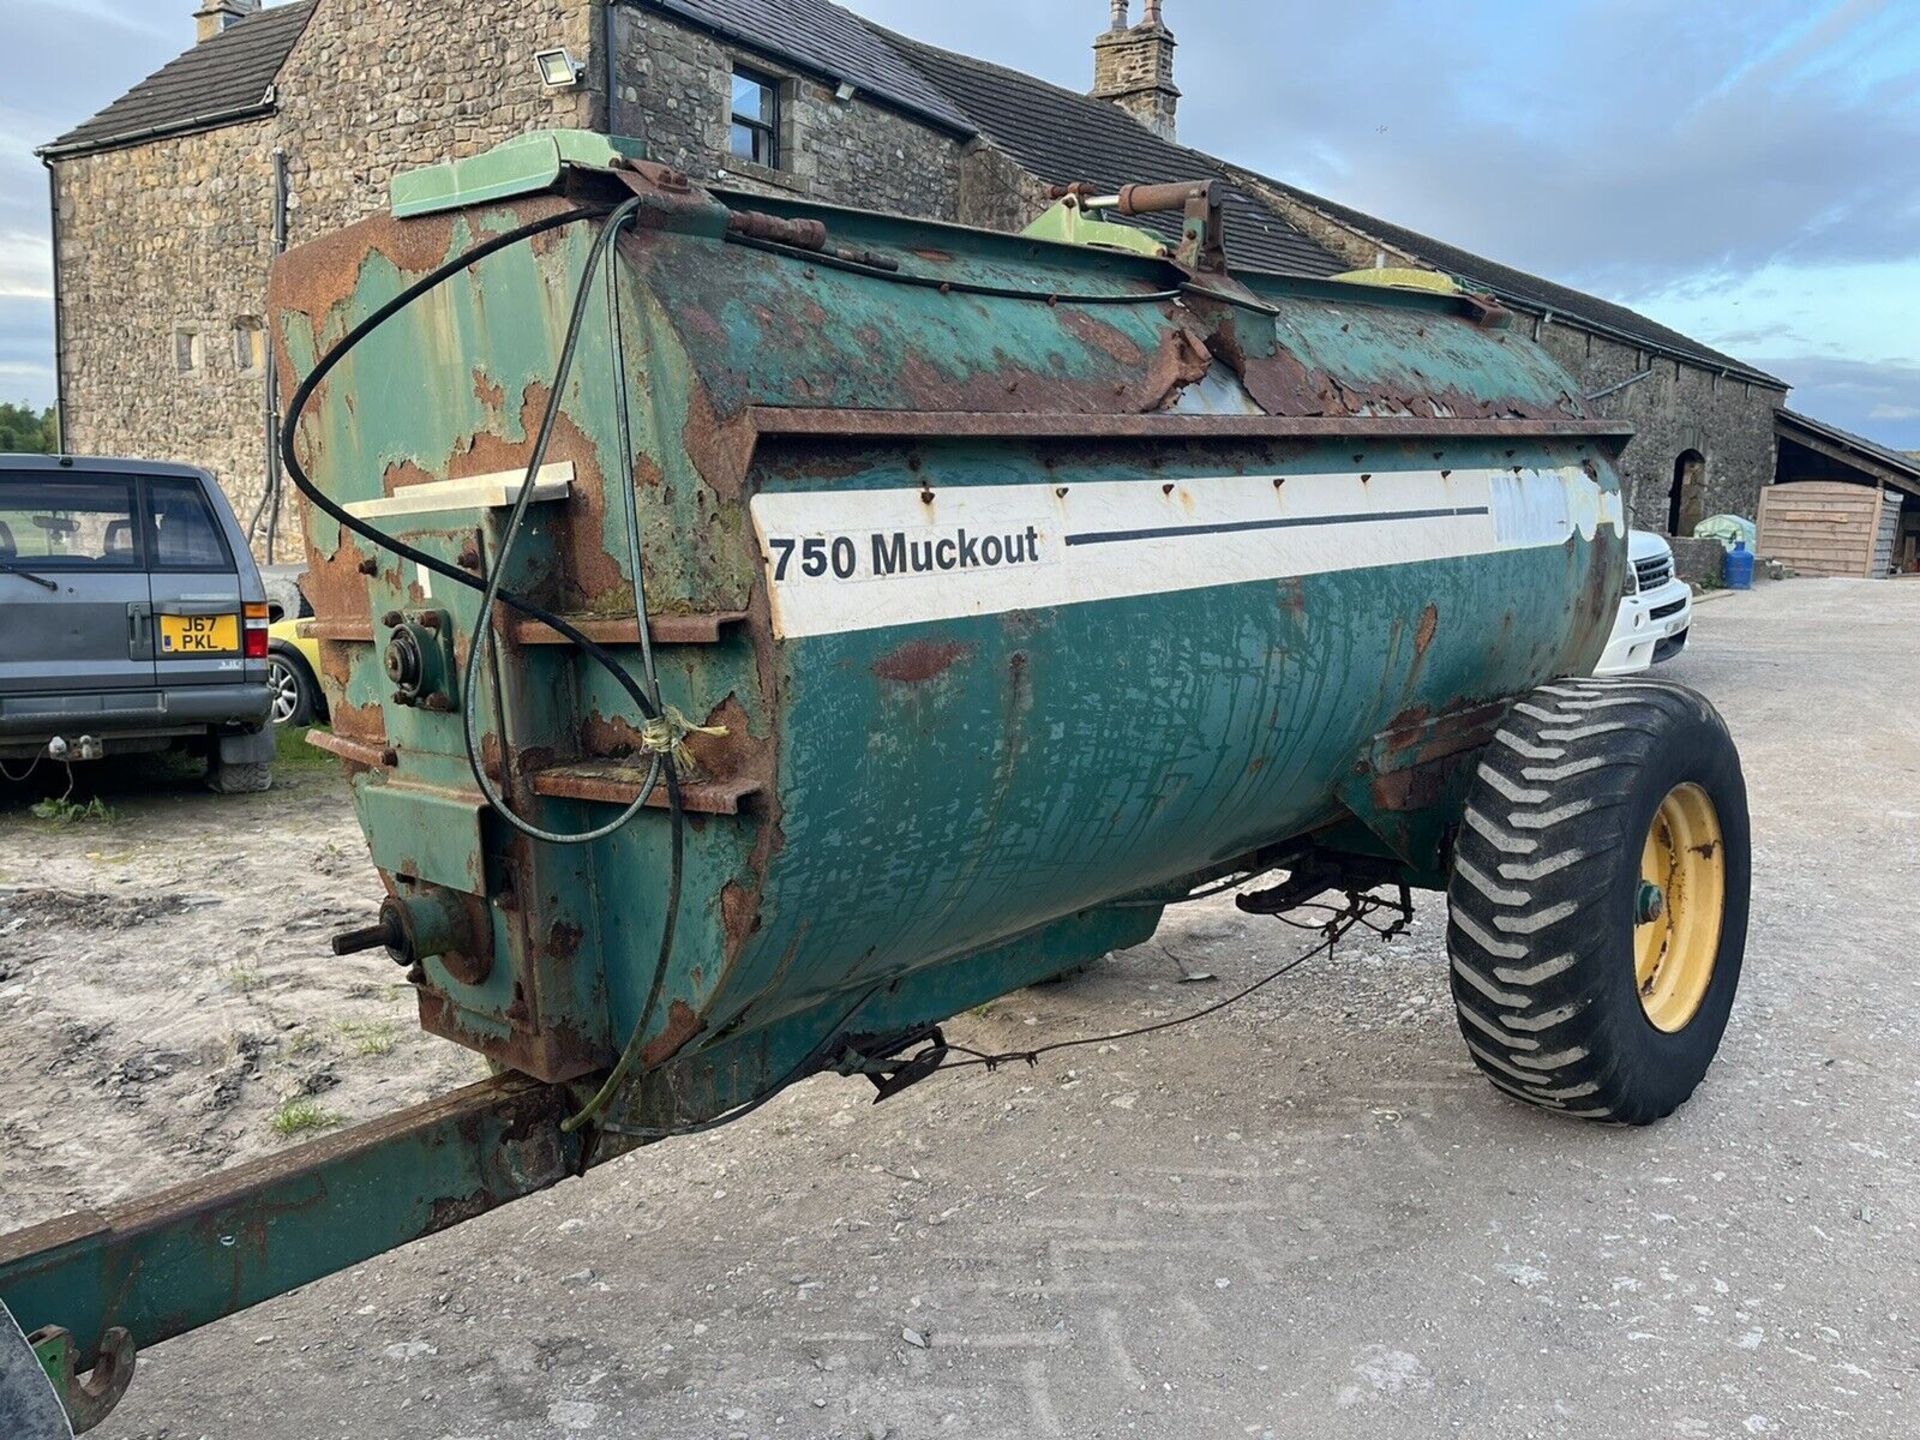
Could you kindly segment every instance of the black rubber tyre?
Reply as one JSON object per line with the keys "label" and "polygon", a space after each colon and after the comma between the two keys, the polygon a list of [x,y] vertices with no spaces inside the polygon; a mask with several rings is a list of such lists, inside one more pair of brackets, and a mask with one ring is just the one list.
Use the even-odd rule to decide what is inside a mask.
{"label": "black rubber tyre", "polygon": [[209,764],[207,785],[215,794],[228,795],[263,793],[272,789],[272,767],[270,763],[221,763],[216,756]]}
{"label": "black rubber tyre", "polygon": [[[1457,838],[1449,893],[1452,988],[1463,1034],[1476,1062],[1496,1088],[1530,1104],[1586,1118],[1640,1126],[1666,1117],[1691,1096],[1716,1055],[1737,989],[1746,939],[1751,872],[1749,815],[1739,755],[1721,718],[1705,698],[1677,684],[1637,677],[1622,681],[1572,680],[1540,689],[1513,707],[1482,760]],[[1689,855],[1723,855],[1718,938],[1693,945],[1700,967],[1712,963],[1695,1010],[1667,1028],[1655,1024],[1636,969],[1636,936],[1642,909],[1642,854],[1670,796],[1703,792],[1717,815],[1719,844],[1688,847]]]}

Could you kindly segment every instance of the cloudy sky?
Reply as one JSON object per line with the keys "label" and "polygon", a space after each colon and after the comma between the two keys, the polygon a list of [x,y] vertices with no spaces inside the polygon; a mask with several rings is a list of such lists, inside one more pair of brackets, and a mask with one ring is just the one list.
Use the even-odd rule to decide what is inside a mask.
{"label": "cloudy sky", "polygon": [[[1613,298],[1795,382],[1795,406],[1904,449],[1920,443],[1920,0],[1383,0],[1357,24],[1348,8],[1295,0],[1166,0],[1167,21],[1178,34],[1183,140],[1502,261]],[[192,0],[6,0],[8,41],[0,57],[0,395],[51,401],[51,315],[44,172],[31,152],[173,56],[191,39]],[[1090,37],[1105,24],[1108,0],[852,0],[852,8],[896,29],[1082,89],[1091,82]]]}

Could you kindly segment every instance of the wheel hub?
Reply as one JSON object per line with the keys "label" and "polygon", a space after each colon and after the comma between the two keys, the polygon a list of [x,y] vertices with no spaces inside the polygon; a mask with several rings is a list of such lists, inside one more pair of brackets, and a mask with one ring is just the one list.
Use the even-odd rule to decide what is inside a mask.
{"label": "wheel hub", "polygon": [[269,662],[269,681],[272,694],[272,722],[277,725],[284,725],[290,722],[297,709],[299,701],[298,680],[286,662],[275,656]]}
{"label": "wheel hub", "polygon": [[1690,783],[1674,787],[1657,810],[1644,843],[1635,919],[1636,982],[1643,1010],[1653,1026],[1672,1034],[1685,1028],[1698,1012],[1712,983],[1717,959],[1726,897],[1726,866],[1722,831],[1714,802],[1702,787]]}

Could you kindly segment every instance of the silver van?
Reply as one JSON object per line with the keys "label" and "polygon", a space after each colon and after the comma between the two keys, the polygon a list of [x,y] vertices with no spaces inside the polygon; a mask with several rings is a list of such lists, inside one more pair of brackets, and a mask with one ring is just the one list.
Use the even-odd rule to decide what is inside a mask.
{"label": "silver van", "polygon": [[275,747],[267,673],[269,608],[260,575],[232,510],[209,474],[191,467],[135,461],[0,455],[0,762],[92,760],[108,755],[189,747],[207,756],[209,783],[223,794],[269,789]]}

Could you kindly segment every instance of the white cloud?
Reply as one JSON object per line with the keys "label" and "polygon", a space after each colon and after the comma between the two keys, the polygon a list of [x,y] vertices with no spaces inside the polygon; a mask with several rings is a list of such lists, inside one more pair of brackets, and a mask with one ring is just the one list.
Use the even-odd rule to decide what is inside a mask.
{"label": "white cloud", "polygon": [[1920,295],[1920,258],[1856,263],[1808,263],[1780,261],[1746,273],[1700,273],[1640,299],[1635,309],[1682,332],[1749,360],[1755,352],[1818,354],[1840,361],[1920,365],[1920,337],[1913,328],[1914,296]]}
{"label": "white cloud", "polygon": [[42,300],[51,300],[53,296],[51,254],[49,244],[41,237],[22,232],[0,232],[0,298]]}
{"label": "white cloud", "polygon": [[1904,404],[1882,404],[1874,407],[1869,413],[1868,418],[1872,420],[1899,421],[1920,419],[1920,406]]}

